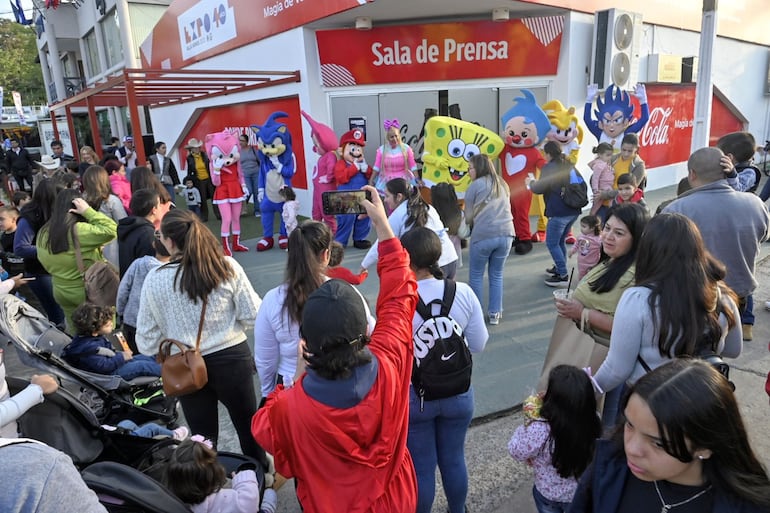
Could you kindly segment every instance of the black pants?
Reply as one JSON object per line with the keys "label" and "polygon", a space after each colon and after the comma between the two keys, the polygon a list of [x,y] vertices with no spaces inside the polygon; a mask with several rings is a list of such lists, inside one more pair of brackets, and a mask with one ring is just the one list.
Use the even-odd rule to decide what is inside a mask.
{"label": "black pants", "polygon": [[135,338],[136,332],[136,327],[123,323],[121,328],[126,339],[126,341],[129,347],[134,354],[139,354],[138,348],[136,344]]}
{"label": "black pants", "polygon": [[219,433],[218,410],[218,402],[222,402],[228,411],[231,421],[235,428],[243,454],[254,458],[267,467],[265,452],[255,441],[250,430],[252,417],[257,410],[256,394],[253,379],[255,369],[252,354],[245,341],[238,345],[204,356],[207,368],[208,382],[203,389],[180,398],[185,417],[193,434],[200,434],[212,441],[216,447]]}
{"label": "black pants", "polygon": [[[20,191],[25,191],[31,193],[33,189],[33,178],[31,174],[29,174],[22,176],[18,174],[14,174],[13,176],[15,180],[18,185]],[[25,186],[25,182],[28,186],[28,190]]]}
{"label": "black pants", "polygon": [[[215,188],[210,179],[206,179],[204,180],[198,180],[197,188],[198,188],[201,198],[201,211],[200,215],[203,222],[207,222],[209,213],[208,206],[209,201],[213,199]],[[217,219],[221,220],[221,215],[217,205],[212,203],[212,208]]]}

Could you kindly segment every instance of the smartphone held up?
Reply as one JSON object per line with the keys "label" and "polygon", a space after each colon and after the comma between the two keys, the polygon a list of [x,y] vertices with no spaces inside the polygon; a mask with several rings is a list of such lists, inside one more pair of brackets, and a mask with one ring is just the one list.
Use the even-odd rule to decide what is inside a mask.
{"label": "smartphone held up", "polygon": [[365,214],[366,212],[361,203],[364,199],[371,200],[371,195],[369,191],[359,190],[339,190],[335,191],[322,192],[323,213],[327,215],[358,214]]}

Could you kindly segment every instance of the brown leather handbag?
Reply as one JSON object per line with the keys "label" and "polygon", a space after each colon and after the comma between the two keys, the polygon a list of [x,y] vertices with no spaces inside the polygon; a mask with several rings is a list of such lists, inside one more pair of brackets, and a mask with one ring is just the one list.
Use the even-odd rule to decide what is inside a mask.
{"label": "brown leather handbag", "polygon": [[[178,340],[172,339],[165,339],[160,344],[157,359],[161,366],[161,376],[165,395],[173,397],[185,395],[200,390],[207,384],[208,378],[206,364],[199,350],[205,314],[208,301],[204,301],[201,313],[195,347],[191,348]],[[172,347],[176,347],[180,352],[171,354]]]}

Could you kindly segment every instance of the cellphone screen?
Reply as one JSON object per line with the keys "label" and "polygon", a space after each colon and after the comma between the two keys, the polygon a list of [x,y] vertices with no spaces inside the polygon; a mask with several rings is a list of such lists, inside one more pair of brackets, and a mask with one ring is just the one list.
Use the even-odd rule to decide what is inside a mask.
{"label": "cellphone screen", "polygon": [[327,191],[322,194],[323,210],[324,214],[329,215],[354,214],[361,214],[366,212],[360,202],[364,199],[370,199],[370,195],[368,191],[358,190],[341,190],[336,191]]}

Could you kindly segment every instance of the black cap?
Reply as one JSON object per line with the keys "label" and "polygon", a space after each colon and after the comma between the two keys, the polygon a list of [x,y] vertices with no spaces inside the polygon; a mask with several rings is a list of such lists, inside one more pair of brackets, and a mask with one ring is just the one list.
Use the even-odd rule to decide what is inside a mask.
{"label": "black cap", "polygon": [[306,342],[308,352],[317,354],[330,345],[335,345],[360,341],[367,335],[368,327],[368,320],[363,297],[349,284],[339,279],[332,279],[327,281],[309,296],[304,306],[301,327],[302,336]]}

